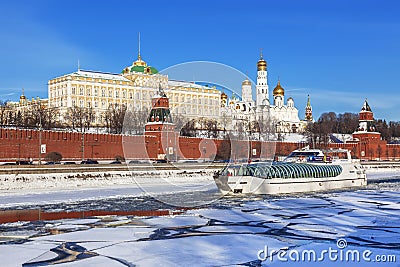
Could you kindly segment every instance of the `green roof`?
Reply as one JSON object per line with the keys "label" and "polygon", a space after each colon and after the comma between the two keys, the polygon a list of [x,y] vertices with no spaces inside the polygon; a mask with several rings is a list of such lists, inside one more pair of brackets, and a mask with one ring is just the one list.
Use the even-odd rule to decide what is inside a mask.
{"label": "green roof", "polygon": [[151,74],[155,74],[159,72],[158,71],[157,69],[153,67],[137,66],[133,66],[130,68],[130,72],[141,72],[145,73],[145,69],[150,68]]}

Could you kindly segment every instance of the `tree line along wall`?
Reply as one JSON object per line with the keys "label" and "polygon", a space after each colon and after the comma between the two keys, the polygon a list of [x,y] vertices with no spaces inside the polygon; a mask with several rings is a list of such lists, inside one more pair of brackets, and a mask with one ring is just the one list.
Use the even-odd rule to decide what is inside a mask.
{"label": "tree line along wall", "polygon": [[[74,160],[89,159],[110,160],[118,156],[124,156],[128,159],[156,159],[160,153],[166,154],[161,137],[156,135],[130,136],[125,135],[69,132],[41,130],[41,143],[46,145],[46,153],[54,151],[61,153],[64,160]],[[286,156],[292,151],[306,146],[307,143],[244,141],[186,137],[174,135],[170,146],[174,147],[174,152],[170,155],[170,159],[198,159],[211,160],[219,156],[228,156],[231,160],[250,158],[272,159],[277,156]],[[26,160],[32,159],[37,161],[39,157],[40,132],[37,130],[0,128],[0,161]],[[329,144],[324,148],[341,148],[348,149],[352,152],[352,156],[358,158],[372,160],[380,159],[385,160],[400,160],[400,144],[389,144],[379,139],[372,139],[364,138],[356,142]],[[46,154],[41,154],[42,160]]]}

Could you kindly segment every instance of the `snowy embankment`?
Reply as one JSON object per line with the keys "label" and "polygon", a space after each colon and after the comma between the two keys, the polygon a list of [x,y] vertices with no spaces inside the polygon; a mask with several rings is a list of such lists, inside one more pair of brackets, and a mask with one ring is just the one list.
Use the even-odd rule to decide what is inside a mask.
{"label": "snowy embankment", "polygon": [[387,181],[396,180],[400,178],[400,168],[396,167],[390,168],[381,168],[376,166],[372,166],[366,165],[364,167],[366,171],[367,175],[367,179],[369,183],[373,182],[377,182],[382,181],[380,182]]}
{"label": "snowy embankment", "polygon": [[22,205],[44,205],[52,203],[72,202],[96,199],[116,198],[132,196],[148,195],[152,196],[185,192],[216,190],[213,175],[216,169],[211,169],[201,168],[197,169],[157,170],[150,167],[147,169],[126,171],[115,171],[83,172],[78,169],[74,172],[66,173],[58,172],[60,173],[26,174],[0,174],[0,207],[10,207]]}
{"label": "snowy embankment", "polygon": [[175,184],[195,184],[207,182],[212,180],[212,176],[215,170],[207,169],[203,170],[170,170],[126,171],[89,172],[63,173],[26,174],[4,174],[0,175],[0,194],[26,191],[30,192],[37,191],[71,190],[82,188],[86,189],[91,188],[125,186],[133,186],[139,183],[141,186],[170,183]]}

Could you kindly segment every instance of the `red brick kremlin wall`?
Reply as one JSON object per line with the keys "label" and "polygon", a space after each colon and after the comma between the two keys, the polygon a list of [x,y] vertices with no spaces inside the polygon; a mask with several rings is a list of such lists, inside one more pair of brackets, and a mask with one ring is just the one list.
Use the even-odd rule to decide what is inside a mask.
{"label": "red brick kremlin wall", "polygon": [[[90,133],[92,134],[84,134],[84,158],[103,159],[111,160],[118,156],[124,156],[129,159],[138,158],[150,158],[155,159],[162,150],[160,138],[156,136],[130,136]],[[31,158],[36,161],[39,156],[39,130],[9,129],[1,128],[0,133],[0,161],[27,160]],[[353,136],[359,140],[351,143],[339,144],[329,144],[326,148],[345,148],[351,150],[354,157],[370,160],[382,159],[380,160],[400,160],[400,145],[386,143],[375,135],[370,137],[364,136]],[[275,155],[282,156],[288,155],[291,151],[305,146],[306,143],[244,141],[230,141],[231,158],[235,160],[249,157],[256,158],[271,158]],[[171,146],[179,144],[177,154],[171,155],[172,160],[176,158],[198,159],[212,159],[218,151],[223,150],[229,141],[212,139],[181,137],[175,136]],[[55,151],[61,153],[64,160],[82,160],[82,133],[48,131],[42,131],[42,144],[46,144],[47,152]],[[43,159],[46,154],[41,154]]]}

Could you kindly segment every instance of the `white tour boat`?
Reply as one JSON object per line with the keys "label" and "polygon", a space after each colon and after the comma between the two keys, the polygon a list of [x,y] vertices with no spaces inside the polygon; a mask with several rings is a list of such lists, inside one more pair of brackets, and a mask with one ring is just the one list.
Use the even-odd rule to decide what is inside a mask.
{"label": "white tour boat", "polygon": [[343,188],[366,186],[367,182],[365,171],[359,162],[351,159],[350,151],[344,149],[336,150],[330,150],[330,153],[346,154],[346,159],[335,158],[325,155],[320,149],[315,149],[303,148],[292,152],[283,162],[257,162],[245,164],[229,164],[221,171],[215,174],[214,179],[219,190],[224,194],[228,193],[259,194],[274,194],[304,192],[319,191]]}

